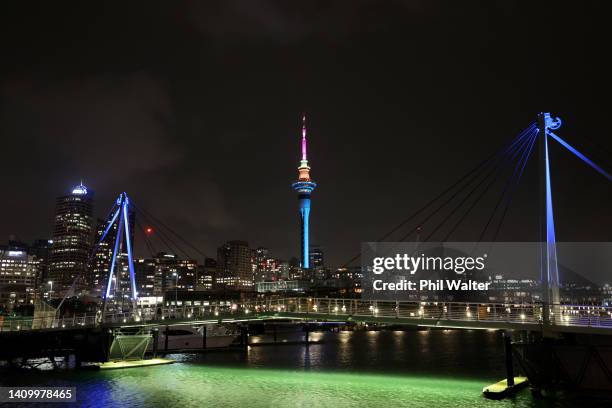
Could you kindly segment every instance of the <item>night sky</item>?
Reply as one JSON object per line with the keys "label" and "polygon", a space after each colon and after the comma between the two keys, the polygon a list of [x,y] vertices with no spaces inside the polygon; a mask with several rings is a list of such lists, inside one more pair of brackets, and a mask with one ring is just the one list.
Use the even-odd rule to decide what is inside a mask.
{"label": "night sky", "polygon": [[[338,265],[359,251],[361,241],[375,240],[528,125],[539,111],[550,110],[565,121],[557,133],[611,171],[612,153],[609,118],[610,46],[609,15],[605,2],[513,1],[241,1],[4,2],[0,7],[0,123],[2,180],[0,243],[12,234],[25,241],[51,236],[55,197],[67,192],[82,179],[96,194],[96,214],[105,215],[117,194],[125,190],[138,205],[157,216],[212,257],[221,243],[231,239],[246,239],[252,247],[265,246],[281,259],[299,255],[297,198],[289,186],[297,177],[301,112],[308,112],[310,173],[319,186],[313,194],[311,242],[323,245],[329,264]],[[550,150],[559,240],[612,241],[611,184],[555,144]],[[513,202],[499,239],[537,240],[537,155],[533,156]],[[482,222],[473,221],[455,239],[472,241],[481,232]]]}

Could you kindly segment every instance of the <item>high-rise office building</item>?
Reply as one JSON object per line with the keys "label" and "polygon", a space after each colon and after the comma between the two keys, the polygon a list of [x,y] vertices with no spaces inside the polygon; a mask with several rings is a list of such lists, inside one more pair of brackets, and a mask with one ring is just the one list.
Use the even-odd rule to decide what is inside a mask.
{"label": "high-rise office building", "polygon": [[310,168],[308,164],[307,153],[307,133],[305,119],[304,115],[303,120],[301,146],[301,160],[298,169],[298,181],[292,184],[292,187],[298,194],[301,228],[301,267],[305,269],[310,268],[309,243],[309,220],[310,210],[311,192],[316,188],[317,184],[310,179]]}
{"label": "high-rise office building", "polygon": [[98,219],[94,240],[97,245],[94,251],[93,257],[89,266],[87,281],[87,285],[90,293],[95,296],[102,296],[110,267],[114,242],[117,232],[117,223],[114,224],[109,231],[106,238],[103,242],[99,242],[108,225],[108,220],[104,220]]}
{"label": "high-rise office building", "polygon": [[0,249],[0,310],[7,311],[12,311],[16,306],[30,304],[34,301],[36,278],[40,274],[41,262],[35,255],[28,253],[26,249],[20,246],[9,245]]}
{"label": "high-rise office building", "polygon": [[254,286],[253,281],[252,252],[245,241],[230,241],[218,248],[217,255],[217,273],[216,288],[247,291],[253,290]]}
{"label": "high-rise office building", "polygon": [[197,284],[197,276],[198,264],[196,260],[190,259],[184,259],[180,260],[177,260],[177,268],[178,278],[176,282],[179,290],[188,291],[192,291],[196,290]]}
{"label": "high-rise office building", "polygon": [[[134,264],[137,289],[139,297],[162,296],[167,292],[172,291],[192,291],[196,290],[197,282],[197,272],[199,268],[197,261],[188,259],[180,259],[176,255],[162,252],[160,252],[154,258],[148,259],[143,258],[135,260]],[[127,270],[127,265],[123,268]]]}
{"label": "high-rise office building", "polygon": [[253,251],[253,263],[254,283],[267,281],[266,270],[266,262],[269,257],[269,250],[263,247],[259,247]]}
{"label": "high-rise office building", "polygon": [[217,273],[217,260],[212,258],[206,258],[203,265],[199,265],[197,279],[196,290],[209,290],[213,289],[214,284]]}
{"label": "high-rise office building", "polygon": [[39,264],[39,270],[38,274],[36,278],[36,282],[35,287],[38,289],[42,288],[44,285],[48,284],[48,277],[49,255],[50,249],[53,241],[48,239],[36,239],[28,248],[28,253],[34,256],[37,260]]}
{"label": "high-rise office building", "polygon": [[324,253],[322,248],[318,245],[313,245],[310,249],[310,267],[313,268],[323,268],[325,267],[324,258]]}
{"label": "high-rise office building", "polygon": [[[72,189],[71,193],[57,198],[56,203],[56,210],[53,235],[53,243],[50,250],[49,261],[48,279],[53,283],[53,297],[60,297],[65,295],[77,277],[82,276],[86,273],[88,260],[92,246],[93,230],[93,221],[92,217],[93,207],[93,192],[81,183]],[[86,282],[81,278],[83,287]]]}
{"label": "high-rise office building", "polygon": [[141,258],[134,261],[135,276],[138,294],[140,298],[145,297],[151,297],[155,296],[159,297],[163,296],[162,287],[162,269],[158,267],[157,258]]}

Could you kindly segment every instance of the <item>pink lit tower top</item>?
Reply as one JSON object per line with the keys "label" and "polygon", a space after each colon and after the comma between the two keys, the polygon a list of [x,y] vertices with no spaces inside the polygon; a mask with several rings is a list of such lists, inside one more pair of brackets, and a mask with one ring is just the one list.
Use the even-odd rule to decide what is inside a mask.
{"label": "pink lit tower top", "polygon": [[297,192],[298,196],[301,228],[301,261],[302,267],[306,269],[310,268],[309,261],[309,221],[311,194],[316,187],[318,185],[310,179],[310,167],[308,166],[307,151],[307,139],[306,118],[305,114],[302,119],[301,160],[298,169],[298,181],[292,184],[293,190]]}

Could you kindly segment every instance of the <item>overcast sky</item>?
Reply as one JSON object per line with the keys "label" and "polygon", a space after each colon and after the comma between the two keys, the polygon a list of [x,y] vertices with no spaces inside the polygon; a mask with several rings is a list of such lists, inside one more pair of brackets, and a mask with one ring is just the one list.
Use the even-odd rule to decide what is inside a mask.
{"label": "overcast sky", "polygon": [[[96,193],[96,214],[105,215],[117,194],[125,190],[137,204],[157,216],[213,257],[222,241],[244,238],[253,246],[265,246],[282,259],[300,255],[297,198],[289,186],[297,177],[301,111],[308,114],[310,174],[319,185],[313,194],[311,241],[323,246],[330,264],[338,265],[359,251],[361,241],[375,240],[528,125],[539,111],[550,110],[565,121],[557,133],[610,169],[612,147],[609,124],[609,11],[604,2],[420,1],[241,1],[10,2],[0,10],[0,122],[2,181],[0,238],[6,241],[11,233],[24,240],[51,237],[55,197],[67,192],[82,179]],[[611,184],[557,146],[550,147],[559,240],[612,241]],[[537,157],[534,153],[508,213],[500,240],[537,240]],[[474,220],[455,239],[475,240],[482,229],[482,220]],[[488,205],[474,213],[488,216],[492,208]]]}

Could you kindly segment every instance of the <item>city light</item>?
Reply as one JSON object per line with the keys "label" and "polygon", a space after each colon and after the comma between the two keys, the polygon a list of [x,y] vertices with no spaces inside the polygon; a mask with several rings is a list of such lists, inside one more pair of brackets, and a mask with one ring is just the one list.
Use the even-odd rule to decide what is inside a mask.
{"label": "city light", "polygon": [[72,189],[72,194],[79,195],[86,195],[88,191],[86,187],[84,186],[82,182],[77,186]]}
{"label": "city light", "polygon": [[[609,163],[596,164],[588,156],[608,153],[610,140],[604,127],[609,96],[600,89],[610,76],[604,63],[608,15],[602,7],[474,5],[410,7],[392,2],[355,2],[334,6],[282,4],[210,6],[189,4],[115,7],[59,10],[55,3],[41,12],[24,6],[16,21],[8,9],[8,52],[2,52],[10,66],[0,93],[5,171],[3,235],[8,239],[0,244],[0,343],[1,403],[5,392],[68,388],[77,406],[333,407],[450,406],[492,408],[486,399],[510,398],[497,406],[569,405],[602,394],[612,396],[612,274],[596,263],[610,253]],[[525,112],[543,101],[564,111],[575,139],[567,137],[559,119],[546,112]],[[299,105],[312,112],[308,125]],[[555,221],[564,229],[556,241]],[[74,185],[82,173],[89,182]]]}

